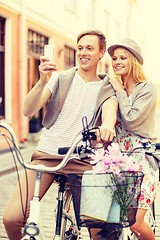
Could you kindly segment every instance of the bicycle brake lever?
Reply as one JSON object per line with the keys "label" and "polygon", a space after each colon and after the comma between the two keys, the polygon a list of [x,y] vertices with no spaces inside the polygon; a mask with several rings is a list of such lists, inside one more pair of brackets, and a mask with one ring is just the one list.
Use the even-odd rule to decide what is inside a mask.
{"label": "bicycle brake lever", "polygon": [[92,148],[88,148],[87,146],[87,148],[83,146],[82,148],[81,146],[81,148],[78,154],[79,154],[80,159],[88,159],[91,157],[88,155],[94,154],[93,149]]}
{"label": "bicycle brake lever", "polygon": [[143,139],[141,142],[141,143],[144,148],[146,154],[148,155],[152,155],[156,150],[156,143],[152,143],[147,140],[148,139]]}

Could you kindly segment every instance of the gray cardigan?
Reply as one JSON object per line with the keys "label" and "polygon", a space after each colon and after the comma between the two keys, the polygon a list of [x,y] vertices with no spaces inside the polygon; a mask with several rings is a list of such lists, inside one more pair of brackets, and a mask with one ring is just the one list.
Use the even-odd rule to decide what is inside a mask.
{"label": "gray cardigan", "polygon": [[[136,85],[133,91],[132,98],[132,105],[130,105],[126,91],[122,90],[116,92],[116,96],[118,100],[119,104],[120,116],[124,124],[129,131],[133,132],[141,137],[149,139],[151,141],[156,141],[156,136],[154,136],[155,117],[156,105],[156,89],[154,85],[150,82],[144,82]],[[148,158],[154,170],[157,170],[159,165],[160,157],[160,156],[156,155],[155,156],[155,157],[147,155]]]}
{"label": "gray cardigan", "polygon": [[[48,129],[54,124],[59,114],[60,113],[66,98],[70,87],[77,68],[75,67],[68,70],[59,73],[59,76],[56,83],[52,94],[47,106],[46,112],[42,123],[44,127]],[[96,105],[95,114],[93,117],[93,121],[92,121],[94,126],[99,126],[101,123],[101,109],[104,102],[109,98],[115,95],[115,92],[113,88],[109,82],[109,78],[108,75],[104,74],[103,75],[99,75],[100,78],[105,80],[104,81],[99,92]]]}
{"label": "gray cardigan", "polygon": [[120,116],[127,129],[134,132],[136,134],[145,138],[151,139],[152,140],[156,140],[154,134],[155,117],[156,105],[156,89],[154,85],[150,82],[147,81],[142,83],[138,83],[135,87],[133,91],[132,98],[132,105],[130,105],[126,91],[122,90],[121,91],[117,91],[116,94],[119,104]]}

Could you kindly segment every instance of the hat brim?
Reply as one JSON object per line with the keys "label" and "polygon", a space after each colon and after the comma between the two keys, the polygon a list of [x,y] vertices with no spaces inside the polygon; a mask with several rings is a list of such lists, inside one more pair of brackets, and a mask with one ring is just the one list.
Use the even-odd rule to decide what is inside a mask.
{"label": "hat brim", "polygon": [[136,58],[141,65],[143,65],[143,60],[142,56],[138,54],[135,50],[127,46],[120,44],[117,44],[113,45],[108,48],[108,52],[110,55],[111,57],[113,54],[115,49],[121,47],[126,49],[130,51]]}

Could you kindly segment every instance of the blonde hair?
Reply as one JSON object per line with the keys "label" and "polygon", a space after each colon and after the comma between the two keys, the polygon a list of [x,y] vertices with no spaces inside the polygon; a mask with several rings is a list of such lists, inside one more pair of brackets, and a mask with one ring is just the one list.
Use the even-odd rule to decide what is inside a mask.
{"label": "blonde hair", "polygon": [[[142,82],[147,81],[147,79],[145,75],[141,65],[138,61],[137,59],[131,52],[124,48],[124,49],[126,53],[127,59],[129,63],[130,68],[128,73],[127,76],[127,80],[132,73],[133,78],[136,83],[138,83]],[[117,77],[119,78],[118,75]],[[120,78],[121,80],[121,77]],[[125,83],[124,84],[125,86]]]}

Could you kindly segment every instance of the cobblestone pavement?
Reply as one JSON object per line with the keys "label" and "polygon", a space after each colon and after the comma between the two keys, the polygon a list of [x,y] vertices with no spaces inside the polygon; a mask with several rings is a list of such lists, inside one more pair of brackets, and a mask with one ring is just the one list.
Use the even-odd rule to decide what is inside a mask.
{"label": "cobblestone pavement", "polygon": [[[41,239],[45,239],[49,240],[53,239],[55,224],[55,212],[54,210],[57,203],[56,198],[57,196],[58,186],[57,184],[53,184],[41,202],[40,219],[41,217],[41,230],[43,238]],[[0,186],[4,187],[1,187],[0,202],[0,239],[7,239],[7,236],[4,229],[2,222],[2,216],[7,203],[12,193],[17,181],[16,173],[14,172],[2,177],[0,177]],[[83,239],[85,240],[89,240],[88,233],[88,232],[83,229],[82,234]],[[22,171],[21,169],[20,174]]]}
{"label": "cobblestone pavement", "polygon": [[[8,152],[0,155],[0,188],[0,239],[8,239],[5,232],[2,222],[2,216],[7,203],[10,198],[10,197],[17,182],[17,179],[16,172],[9,173],[4,175],[1,173],[4,171],[8,171],[7,169],[11,168],[12,167],[13,169],[13,163],[11,164],[12,159]],[[43,227],[44,234],[43,239],[45,239],[49,240],[53,239],[53,235],[55,223],[55,215],[54,210],[56,205],[57,189],[57,184],[53,184],[41,202],[41,224]],[[156,199],[156,220],[157,224],[156,233],[156,240],[160,240],[160,191],[160,187],[159,185],[158,194],[158,195]],[[34,150],[34,145],[29,145],[29,146],[22,149],[22,154],[26,160],[29,160],[31,154]],[[85,240],[89,240],[89,238],[87,230],[83,228],[82,235],[83,239]],[[20,174],[22,174],[22,170],[19,170]]]}

